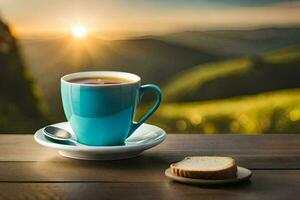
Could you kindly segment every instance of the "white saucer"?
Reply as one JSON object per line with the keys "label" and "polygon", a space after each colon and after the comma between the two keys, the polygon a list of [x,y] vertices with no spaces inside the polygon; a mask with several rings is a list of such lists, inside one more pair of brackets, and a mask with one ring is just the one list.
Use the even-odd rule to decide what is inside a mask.
{"label": "white saucer", "polygon": [[[43,128],[38,130],[34,135],[34,139],[40,144],[44,146],[58,150],[60,155],[67,157],[76,159],[89,160],[115,160],[136,157],[144,151],[153,147],[163,142],[166,137],[165,131],[160,128],[156,126],[144,123],[126,140],[125,145],[119,146],[81,146],[62,144],[56,143],[49,140],[44,136],[43,132]],[[68,122],[62,122],[52,125],[66,130],[70,132],[75,139],[75,136]]]}
{"label": "white saucer", "polygon": [[199,179],[183,177],[175,175],[171,172],[170,168],[166,169],[165,174],[168,177],[174,180],[175,181],[188,184],[195,185],[208,186],[219,185],[230,184],[248,180],[251,177],[252,173],[249,169],[238,166],[237,169],[237,176],[238,177],[234,178],[219,180],[200,179]]}

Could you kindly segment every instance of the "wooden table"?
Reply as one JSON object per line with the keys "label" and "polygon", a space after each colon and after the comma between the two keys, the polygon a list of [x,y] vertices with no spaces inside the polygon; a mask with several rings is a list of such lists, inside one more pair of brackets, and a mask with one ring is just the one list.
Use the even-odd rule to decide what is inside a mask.
{"label": "wooden table", "polygon": [[[229,199],[295,199],[300,198],[300,135],[287,134],[281,135],[190,135],[169,134],[165,142],[159,146],[146,152],[137,158],[117,161],[79,161],[61,157],[53,150],[41,146],[34,141],[32,135],[14,135],[6,134],[0,136],[0,199],[90,199],[152,199],[220,199],[224,200]],[[219,187],[211,187],[207,188],[185,185],[171,181],[164,176],[164,171],[171,163],[192,155],[226,155],[233,156],[241,166],[247,167],[253,171],[253,175],[250,181],[242,184]]]}

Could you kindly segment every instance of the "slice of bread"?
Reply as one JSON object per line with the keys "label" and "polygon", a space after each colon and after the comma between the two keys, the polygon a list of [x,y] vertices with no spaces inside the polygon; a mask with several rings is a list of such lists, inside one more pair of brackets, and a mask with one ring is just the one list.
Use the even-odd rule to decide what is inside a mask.
{"label": "slice of bread", "polygon": [[171,172],[175,175],[183,177],[203,179],[216,179],[214,180],[232,178],[236,177],[237,170],[237,166],[234,159],[230,157],[203,156],[195,156],[193,157],[187,157],[183,160],[179,162],[171,164],[170,166]]}

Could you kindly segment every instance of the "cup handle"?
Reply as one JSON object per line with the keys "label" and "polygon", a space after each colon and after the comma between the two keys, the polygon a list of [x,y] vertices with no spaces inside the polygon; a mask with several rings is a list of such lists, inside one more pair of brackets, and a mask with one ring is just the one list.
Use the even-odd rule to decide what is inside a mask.
{"label": "cup handle", "polygon": [[154,104],[150,110],[137,122],[132,122],[132,125],[129,133],[127,137],[127,138],[141,125],[156,111],[159,106],[161,102],[161,91],[159,87],[153,84],[148,84],[146,85],[142,85],[140,88],[139,96],[139,100],[141,100],[142,97],[145,92],[150,91],[154,91],[156,95],[157,98]]}

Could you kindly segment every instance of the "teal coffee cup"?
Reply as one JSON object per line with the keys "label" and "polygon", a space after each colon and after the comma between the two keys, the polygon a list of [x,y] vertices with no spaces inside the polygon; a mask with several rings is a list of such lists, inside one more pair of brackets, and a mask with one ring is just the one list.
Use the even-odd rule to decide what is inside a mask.
{"label": "teal coffee cup", "polygon": [[[104,146],[123,145],[126,139],[142,124],[152,115],[159,106],[161,101],[161,92],[158,86],[151,84],[145,85],[141,85],[141,78],[134,74],[122,72],[106,71],[93,71],[91,72],[80,72],[66,75],[61,78],[61,93],[64,111],[67,119],[76,136],[78,142],[86,145],[99,146]],[[143,94],[149,91],[153,91],[156,95],[156,101],[151,109],[137,122],[133,121],[137,106],[140,101]]]}

